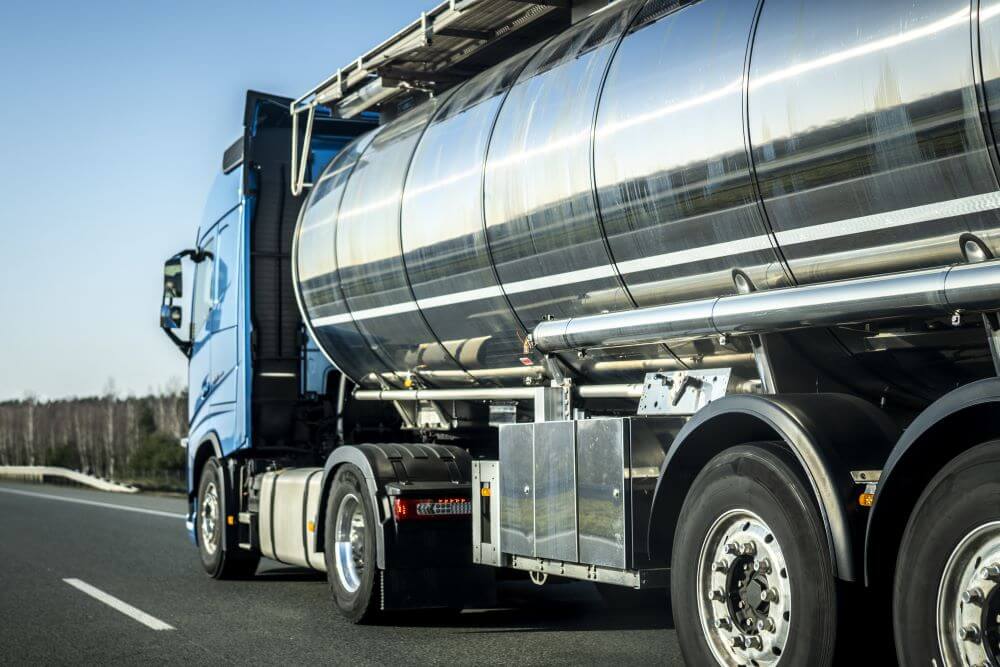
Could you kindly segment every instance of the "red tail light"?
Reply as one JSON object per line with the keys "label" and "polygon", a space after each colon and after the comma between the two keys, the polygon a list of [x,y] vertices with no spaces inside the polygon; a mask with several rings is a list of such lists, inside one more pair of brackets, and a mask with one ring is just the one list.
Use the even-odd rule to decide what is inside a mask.
{"label": "red tail light", "polygon": [[396,497],[393,502],[393,511],[397,521],[419,520],[471,516],[471,500],[466,498],[412,498]]}

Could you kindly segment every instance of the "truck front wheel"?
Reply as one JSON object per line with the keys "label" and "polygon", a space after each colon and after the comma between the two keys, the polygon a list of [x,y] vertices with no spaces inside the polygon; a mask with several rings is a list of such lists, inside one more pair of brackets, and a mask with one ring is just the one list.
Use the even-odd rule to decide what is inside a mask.
{"label": "truck front wheel", "polygon": [[921,495],[907,525],[899,551],[893,594],[895,637],[898,658],[901,664],[982,665],[1000,665],[1000,441],[991,441],[961,454],[940,470]]}
{"label": "truck front wheel", "polygon": [[809,665],[819,667],[833,664],[837,638],[838,596],[823,523],[809,487],[797,471],[794,459],[781,445],[767,442],[738,446],[718,454],[698,475],[685,501],[676,527],[671,573],[671,595],[674,621],[685,662],[694,665]]}
{"label": "truck front wheel", "polygon": [[328,580],[337,607],[341,614],[353,623],[371,622],[379,612],[380,604],[375,593],[378,579],[375,530],[378,523],[361,471],[354,465],[346,464],[337,470],[328,498],[325,519],[325,556]]}
{"label": "truck front wheel", "polygon": [[[204,465],[200,478],[195,522],[200,555],[203,566],[208,574],[217,579],[243,578],[251,576],[255,573],[259,562],[259,555],[239,550],[234,534],[231,539],[223,540],[223,531],[229,530],[224,511],[225,475],[219,460],[212,456]],[[228,548],[224,546],[228,541]]]}

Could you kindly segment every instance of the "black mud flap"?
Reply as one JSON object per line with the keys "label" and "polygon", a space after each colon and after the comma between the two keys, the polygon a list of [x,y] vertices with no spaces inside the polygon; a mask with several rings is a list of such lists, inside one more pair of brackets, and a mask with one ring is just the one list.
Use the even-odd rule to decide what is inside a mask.
{"label": "black mud flap", "polygon": [[379,572],[382,579],[382,608],[386,610],[398,610],[424,608],[483,608],[496,606],[495,569],[486,566],[470,565],[464,567],[395,569]]}

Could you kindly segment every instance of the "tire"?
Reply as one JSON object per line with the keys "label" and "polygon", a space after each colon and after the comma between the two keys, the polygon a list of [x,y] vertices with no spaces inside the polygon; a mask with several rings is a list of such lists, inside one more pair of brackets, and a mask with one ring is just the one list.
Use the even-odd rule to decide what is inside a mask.
{"label": "tire", "polygon": [[[714,457],[697,477],[684,502],[675,532],[671,569],[671,593],[673,616],[683,657],[689,665],[762,665],[776,664],[822,667],[834,664],[838,638],[839,599],[824,525],[810,489],[791,454],[777,443],[754,443],[731,448]],[[732,642],[753,642],[745,649]],[[717,627],[717,621],[730,626]]]}
{"label": "tire", "polygon": [[327,577],[338,611],[351,622],[357,624],[372,623],[380,614],[380,599],[376,592],[380,579],[375,560],[377,519],[363,475],[356,466],[347,463],[337,470],[328,496],[325,518],[324,555],[327,568]]}
{"label": "tire", "polygon": [[225,478],[221,463],[213,456],[204,465],[199,480],[195,526],[201,561],[204,568],[209,575],[217,579],[232,579],[253,577],[259,562],[259,555],[233,548],[237,539],[234,531],[230,531],[226,541],[231,546],[227,549],[223,547],[223,531],[228,529],[222,510],[225,491]]}
{"label": "tire", "polygon": [[[907,524],[900,547],[893,590],[893,623],[897,655],[902,665],[928,665],[936,658],[937,664],[1000,664],[1000,651],[997,644],[1000,639],[1000,588],[994,576],[981,578],[980,569],[1000,562],[1000,441],[991,441],[962,453],[940,470],[922,493]],[[975,624],[978,636],[975,641],[961,639],[959,629]],[[961,599],[962,592],[978,589],[983,599],[966,602]]]}

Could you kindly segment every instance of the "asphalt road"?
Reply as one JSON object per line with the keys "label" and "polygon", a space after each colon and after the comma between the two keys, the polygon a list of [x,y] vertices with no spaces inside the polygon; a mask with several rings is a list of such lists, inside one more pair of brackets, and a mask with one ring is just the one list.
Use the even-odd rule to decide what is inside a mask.
{"label": "asphalt road", "polygon": [[255,580],[218,583],[208,578],[184,532],[182,499],[152,496],[127,496],[53,486],[0,483],[0,664],[200,664],[230,662],[258,664],[519,664],[682,664],[667,609],[617,611],[607,607],[589,583],[536,585],[523,581],[500,585],[500,609],[463,611],[460,615],[442,618],[420,612],[397,615],[378,626],[352,626],[335,614],[323,576],[263,560]]}

